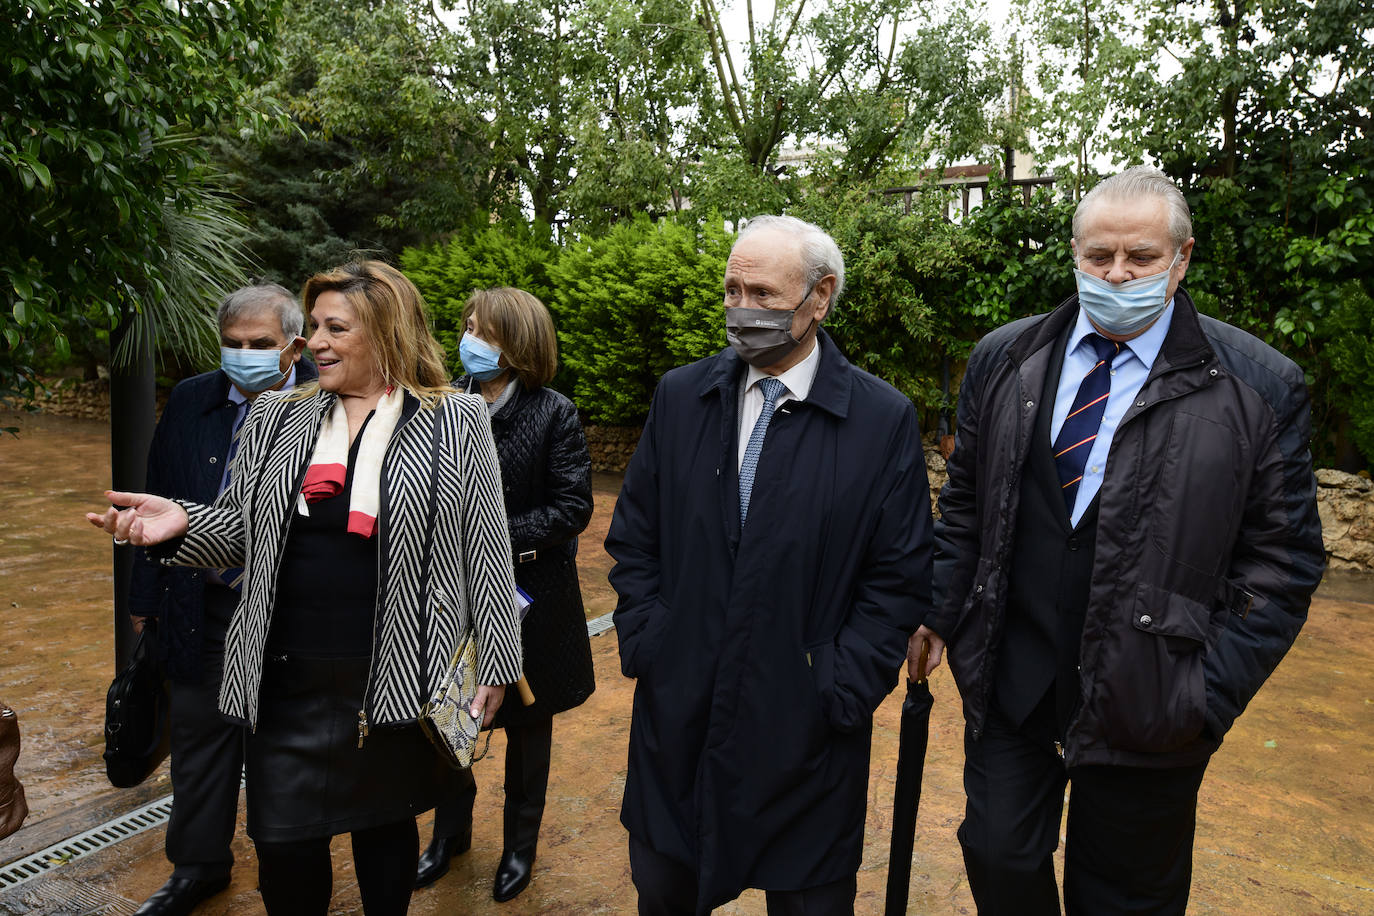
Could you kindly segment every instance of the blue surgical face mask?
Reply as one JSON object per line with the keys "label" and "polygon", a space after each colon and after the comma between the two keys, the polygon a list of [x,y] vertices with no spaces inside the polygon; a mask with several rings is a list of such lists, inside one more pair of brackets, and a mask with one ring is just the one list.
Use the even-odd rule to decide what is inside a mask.
{"label": "blue surgical face mask", "polygon": [[235,385],[243,392],[251,394],[267,390],[285,379],[288,373],[280,370],[281,356],[295,344],[291,344],[279,351],[221,347],[221,367]]}
{"label": "blue surgical face mask", "polygon": [[1075,268],[1075,273],[1080,305],[1094,324],[1101,330],[1114,335],[1131,335],[1148,327],[1163,313],[1168,301],[1167,291],[1173,268],[1182,254],[1176,254],[1167,269],[1160,273],[1119,283],[1112,283]]}
{"label": "blue surgical face mask", "polygon": [[460,360],[465,371],[471,376],[479,381],[488,381],[500,375],[504,370],[499,363],[501,352],[498,348],[474,336],[469,332],[465,332],[460,343]]}

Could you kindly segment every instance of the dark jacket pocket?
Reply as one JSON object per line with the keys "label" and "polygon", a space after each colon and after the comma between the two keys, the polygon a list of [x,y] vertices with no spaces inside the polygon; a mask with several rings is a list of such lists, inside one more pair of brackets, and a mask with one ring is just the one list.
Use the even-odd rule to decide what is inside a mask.
{"label": "dark jacket pocket", "polygon": [[1204,662],[1211,612],[1207,605],[1147,584],[1138,584],[1130,607],[1131,625],[1114,630],[1110,648],[1102,657],[1095,705],[1107,743],[1115,749],[1149,753],[1167,753],[1188,744],[1201,734],[1205,721],[1206,701]]}
{"label": "dark jacket pocket", "polygon": [[[639,679],[649,673],[672,616],[671,609],[660,599],[655,599],[647,612],[643,613],[638,629],[632,633],[625,633],[622,626],[620,641],[622,673],[627,677]],[[617,621],[618,628],[622,622]]]}
{"label": "dark jacket pocket", "polygon": [[995,644],[990,628],[993,623],[990,616],[1000,607],[1004,576],[993,558],[980,558],[957,620],[951,632],[945,634],[947,661],[961,695],[966,696],[976,692],[989,647]]}

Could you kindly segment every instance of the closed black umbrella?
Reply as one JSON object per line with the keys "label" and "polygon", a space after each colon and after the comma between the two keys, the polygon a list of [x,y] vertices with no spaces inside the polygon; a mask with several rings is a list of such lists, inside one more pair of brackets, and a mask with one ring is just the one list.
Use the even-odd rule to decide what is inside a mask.
{"label": "closed black umbrella", "polygon": [[[926,677],[907,682],[907,693],[902,709],[894,802],[893,825],[886,897],[885,916],[902,916],[907,910],[916,821],[929,733],[929,721],[933,700]],[[928,658],[929,642],[923,642],[919,657],[917,670],[924,674]]]}

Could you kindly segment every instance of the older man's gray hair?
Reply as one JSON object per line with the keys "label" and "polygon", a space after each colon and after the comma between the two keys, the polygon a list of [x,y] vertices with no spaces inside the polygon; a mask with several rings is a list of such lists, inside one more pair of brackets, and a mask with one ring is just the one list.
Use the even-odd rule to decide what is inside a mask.
{"label": "older man's gray hair", "polygon": [[1073,237],[1081,239],[1085,215],[1094,202],[1104,199],[1127,201],[1152,196],[1163,199],[1168,209],[1168,227],[1171,241],[1176,250],[1180,249],[1192,235],[1192,225],[1189,207],[1183,195],[1175,183],[1159,170],[1148,166],[1136,166],[1104,179],[1092,188],[1080,201],[1074,213],[1072,225]]}
{"label": "older man's gray hair", "polygon": [[218,326],[222,331],[227,325],[245,316],[270,309],[278,318],[284,337],[289,341],[300,335],[304,325],[304,317],[300,306],[294,296],[282,286],[270,282],[243,287],[230,293],[221,301],[217,311]]}
{"label": "older man's gray hair", "polygon": [[780,230],[798,238],[807,288],[812,288],[824,276],[832,274],[837,279],[828,303],[832,307],[839,299],[844,289],[845,272],[842,254],[837,244],[824,230],[813,224],[790,216],[772,215],[759,215],[749,219],[736,239],[736,245],[753,233],[769,228]]}

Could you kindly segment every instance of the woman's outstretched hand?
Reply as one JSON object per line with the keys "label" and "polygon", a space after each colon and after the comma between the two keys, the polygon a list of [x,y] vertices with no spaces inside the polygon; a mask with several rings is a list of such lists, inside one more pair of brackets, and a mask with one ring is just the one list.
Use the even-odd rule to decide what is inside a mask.
{"label": "woman's outstretched hand", "polygon": [[185,534],[188,529],[188,517],[184,509],[174,501],[149,494],[106,491],[105,496],[113,504],[102,513],[86,513],[87,520],[94,526],[113,536],[117,543],[130,543],[141,546],[157,544]]}

